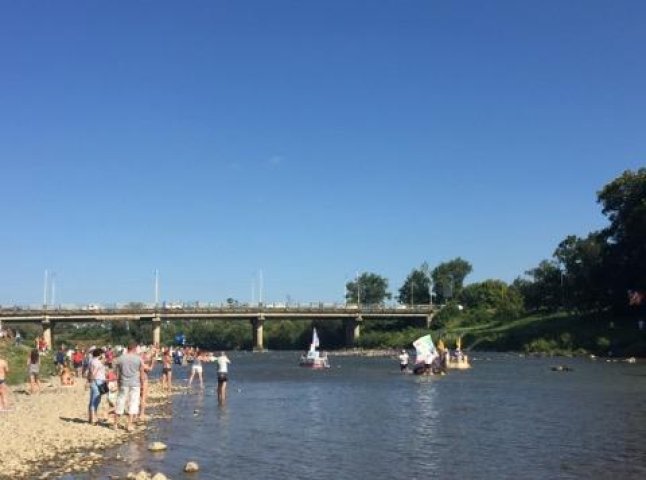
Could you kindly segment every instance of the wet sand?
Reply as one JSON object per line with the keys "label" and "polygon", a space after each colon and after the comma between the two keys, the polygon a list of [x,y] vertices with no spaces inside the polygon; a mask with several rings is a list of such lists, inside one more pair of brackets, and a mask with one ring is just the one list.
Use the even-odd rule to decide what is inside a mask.
{"label": "wet sand", "polygon": [[[133,433],[128,433],[122,428],[115,431],[105,419],[97,425],[89,425],[88,420],[89,391],[86,387],[86,382],[82,381],[71,387],[61,387],[57,377],[41,383],[41,392],[30,396],[28,384],[11,388],[9,411],[0,412],[0,479],[33,478],[56,478],[66,473],[85,472],[104,460],[103,450],[127,441],[132,436],[145,430],[146,424],[139,424]],[[160,402],[166,397],[160,392],[158,383],[150,383],[149,407]],[[108,408],[106,396],[102,399],[99,415],[107,415]],[[125,427],[126,417],[122,416],[121,423]]]}

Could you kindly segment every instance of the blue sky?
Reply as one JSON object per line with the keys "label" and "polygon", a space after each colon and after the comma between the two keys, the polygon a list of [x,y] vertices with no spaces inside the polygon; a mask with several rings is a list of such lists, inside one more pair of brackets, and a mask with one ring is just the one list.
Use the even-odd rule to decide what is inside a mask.
{"label": "blue sky", "polygon": [[596,202],[596,191],[624,171],[646,164],[646,63],[644,59],[646,3],[639,1],[461,1],[455,0],[339,1],[224,1],[0,2],[0,304],[36,304],[43,301],[44,271],[54,272],[55,303],[104,303],[154,300],[154,272],[158,268],[162,301],[213,301],[258,299],[258,272],[262,270],[265,301],[342,301],[344,283],[361,270],[386,276],[394,294],[412,269],[426,261],[432,266],[460,255],[474,266],[467,283],[496,277],[508,282],[548,257],[567,234],[584,235],[607,224]]}

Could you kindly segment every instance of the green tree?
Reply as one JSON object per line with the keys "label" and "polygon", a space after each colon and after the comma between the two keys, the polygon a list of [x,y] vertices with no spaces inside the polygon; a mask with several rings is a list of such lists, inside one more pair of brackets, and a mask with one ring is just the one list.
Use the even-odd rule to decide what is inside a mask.
{"label": "green tree", "polygon": [[504,281],[491,279],[482,282],[474,283],[467,285],[463,290],[460,296],[460,301],[465,307],[472,308],[486,308],[491,309],[500,307],[505,303],[508,287]]}
{"label": "green tree", "polygon": [[482,282],[467,285],[463,290],[460,297],[461,303],[469,309],[485,309],[490,311],[495,314],[502,314],[506,317],[515,318],[521,314],[523,310],[523,298],[519,291],[515,288],[508,286],[503,280],[490,279]]}
{"label": "green tree", "polygon": [[425,262],[419,269],[414,269],[407,277],[404,283],[398,292],[397,300],[402,304],[430,304],[430,276],[428,272],[428,266]]}
{"label": "green tree", "polygon": [[604,261],[604,252],[606,245],[603,235],[597,232],[593,232],[584,239],[571,235],[561,242],[555,251],[554,256],[561,268],[560,286],[561,290],[561,306],[568,309],[575,308],[579,310],[599,309],[608,303],[608,292]]}
{"label": "green tree", "polygon": [[355,281],[346,283],[346,302],[362,305],[380,305],[384,303],[386,299],[390,299],[392,296],[388,291],[388,280],[378,274],[365,272],[361,274]]}
{"label": "green tree", "polygon": [[529,311],[542,310],[554,311],[560,307],[563,302],[563,290],[561,286],[563,272],[555,261],[543,260],[537,267],[526,272],[527,278],[519,278],[514,281],[514,286],[523,296],[525,305]]}
{"label": "green tree", "polygon": [[646,289],[646,225],[646,168],[641,168],[635,172],[627,170],[620,176],[605,186],[598,194],[598,201],[602,206],[602,212],[608,217],[610,224],[602,233],[607,240],[607,254],[605,260],[606,279],[610,282],[614,303],[625,303],[625,294],[628,289]]}
{"label": "green tree", "polygon": [[431,274],[433,282],[433,289],[439,302],[445,303],[452,298],[456,298],[460,296],[465,278],[472,271],[472,267],[469,262],[459,257],[440,264],[433,270]]}

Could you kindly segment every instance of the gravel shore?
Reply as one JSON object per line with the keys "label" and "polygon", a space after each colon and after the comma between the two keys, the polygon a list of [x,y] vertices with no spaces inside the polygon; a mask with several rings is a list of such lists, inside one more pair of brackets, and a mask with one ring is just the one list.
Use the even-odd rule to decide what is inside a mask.
{"label": "gravel shore", "polygon": [[[0,479],[39,478],[56,478],[66,473],[85,472],[104,460],[103,450],[125,442],[145,429],[145,424],[139,424],[133,433],[127,433],[124,429],[115,430],[105,421],[93,426],[88,423],[88,410],[89,392],[82,381],[71,387],[61,387],[57,377],[41,383],[41,392],[30,396],[26,385],[11,388],[9,411],[0,411]],[[149,405],[163,401],[164,397],[156,383],[150,383]],[[104,396],[99,415],[107,414],[107,402]]]}

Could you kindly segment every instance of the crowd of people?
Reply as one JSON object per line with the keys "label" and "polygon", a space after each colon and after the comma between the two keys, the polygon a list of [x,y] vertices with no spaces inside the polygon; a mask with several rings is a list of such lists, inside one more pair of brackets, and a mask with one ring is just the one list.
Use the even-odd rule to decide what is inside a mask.
{"label": "crowd of people", "polygon": [[[160,385],[163,394],[171,394],[173,387],[173,367],[179,365],[190,366],[190,375],[185,386],[191,389],[194,377],[198,377],[200,389],[204,389],[203,363],[217,362],[218,401],[225,402],[229,360],[225,352],[220,352],[219,356],[193,347],[173,347],[141,346],[132,340],[126,347],[92,346],[88,348],[60,346],[52,357],[61,388],[70,387],[82,381],[89,392],[88,421],[92,424],[106,422],[116,429],[121,427],[122,417],[126,416],[125,430],[134,430],[134,423],[146,421],[147,401],[150,389],[149,377],[157,362],[161,363]],[[41,338],[37,338],[27,358],[26,370],[30,394],[38,394],[41,390],[41,364],[48,350]],[[0,409],[5,410],[9,408],[8,392],[6,380],[9,369],[8,363],[0,357]],[[105,395],[107,407],[101,410],[102,400]]]}

